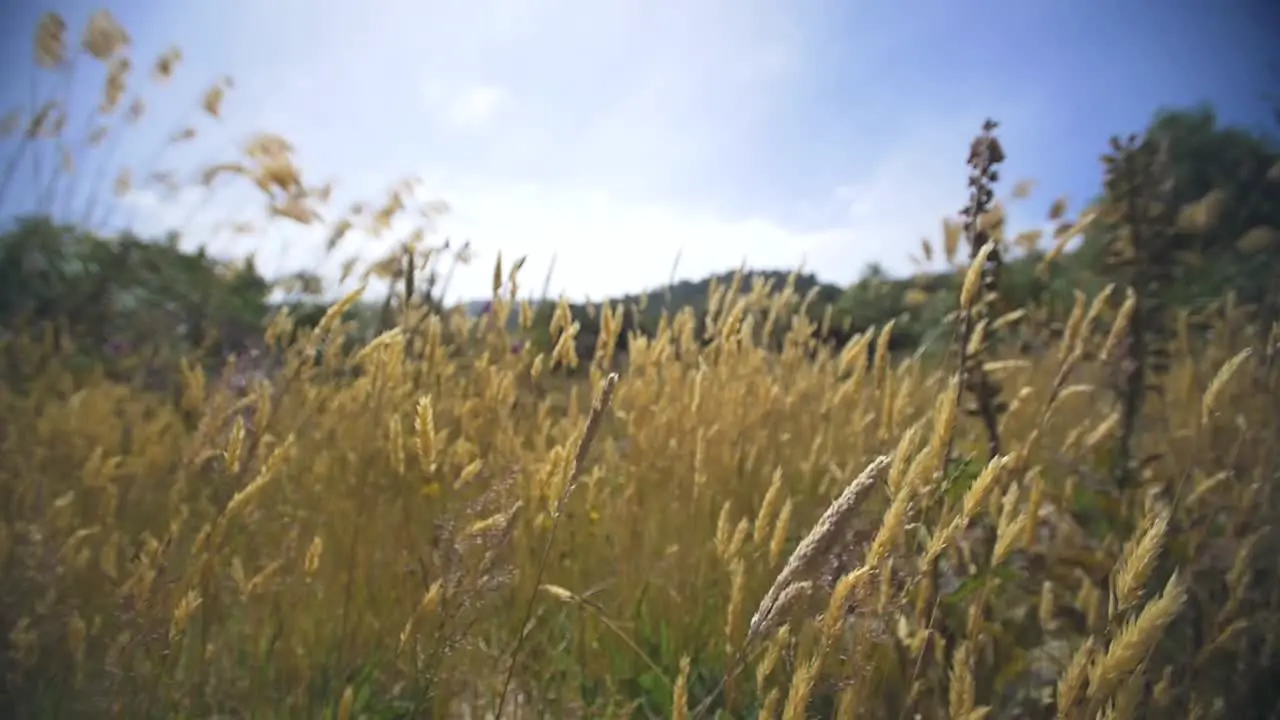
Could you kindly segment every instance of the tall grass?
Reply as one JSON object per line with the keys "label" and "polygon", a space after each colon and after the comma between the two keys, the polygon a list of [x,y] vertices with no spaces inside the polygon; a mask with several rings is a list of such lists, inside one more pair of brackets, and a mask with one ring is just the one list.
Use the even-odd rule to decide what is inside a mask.
{"label": "tall grass", "polygon": [[[562,303],[551,318],[552,351],[510,350],[535,313],[513,302],[516,272],[495,271],[493,322],[469,320],[403,294],[391,329],[347,353],[349,295],[305,333],[281,314],[265,332],[280,372],[238,391],[185,363],[176,400],[72,365],[68,350],[36,331],[3,340],[26,382],[0,384],[0,623],[5,635],[3,708],[13,717],[484,717],[672,717],[1005,718],[1254,717],[1277,663],[1276,473],[1280,473],[1276,333],[1239,333],[1244,311],[1224,303],[1203,341],[1172,331],[1167,361],[1138,388],[1113,389],[1115,356],[1130,357],[1140,287],[1079,296],[1062,332],[1044,333],[1046,351],[1016,357],[995,332],[1034,308],[1000,308],[992,254],[1002,239],[987,199],[974,199],[966,228],[972,259],[957,305],[957,350],[942,364],[889,355],[892,326],[871,329],[836,350],[818,344],[803,299],[787,289],[719,287],[702,325],[689,310],[666,317],[655,336],[632,336],[625,369],[614,358],[623,308],[606,306],[595,355],[578,358],[569,308]],[[242,162],[218,167],[258,183],[279,215],[311,223],[324,194],[305,189],[281,138],[259,136]],[[47,65],[66,61],[66,25],[46,19],[39,36]],[[406,203],[399,193],[366,217],[368,228],[386,227]],[[89,37],[121,37],[103,14]],[[121,47],[88,53],[117,64]],[[580,381],[551,376],[581,364]],[[1134,391],[1160,401],[1133,403]]]}

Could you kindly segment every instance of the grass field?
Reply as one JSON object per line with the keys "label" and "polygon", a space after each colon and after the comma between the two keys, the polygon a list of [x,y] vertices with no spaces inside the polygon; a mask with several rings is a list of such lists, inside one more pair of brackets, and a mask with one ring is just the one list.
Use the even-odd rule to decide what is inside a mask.
{"label": "grass field", "polygon": [[[689,311],[669,316],[654,336],[629,338],[625,368],[614,361],[621,308],[605,308],[594,357],[577,357],[568,305],[552,314],[548,348],[511,349],[533,318],[514,330],[408,304],[375,340],[342,352],[353,295],[334,305],[313,329],[278,316],[265,335],[280,370],[240,391],[223,386],[193,358],[167,365],[176,392],[156,392],[94,366],[45,331],[10,332],[0,346],[0,626],[4,632],[2,715],[17,718],[534,718],[1252,718],[1272,711],[1280,613],[1275,536],[1280,468],[1280,332],[1226,299],[1192,324],[1173,310],[1155,348],[1156,297],[1118,285],[1077,301],[1058,326],[1030,324],[1037,307],[1001,308],[993,267],[999,242],[973,208],[964,241],[949,353],[891,356],[892,323],[865,330],[843,347],[820,346],[800,298],[784,289],[718,287],[701,322]],[[264,135],[241,171],[296,207],[289,155]],[[1000,333],[1016,324],[1045,350],[1019,355]],[[494,313],[513,311],[501,298],[515,277],[496,269]],[[59,39],[57,23],[45,20],[40,37]],[[99,16],[98,40],[114,37]]]}

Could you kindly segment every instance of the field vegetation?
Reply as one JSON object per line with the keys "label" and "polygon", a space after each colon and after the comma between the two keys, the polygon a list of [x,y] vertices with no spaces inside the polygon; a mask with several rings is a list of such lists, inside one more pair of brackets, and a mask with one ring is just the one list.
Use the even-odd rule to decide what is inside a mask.
{"label": "field vegetation", "polygon": [[[352,718],[1263,718],[1280,714],[1280,550],[1275,529],[1280,517],[1280,153],[1262,133],[1219,125],[1208,108],[1161,112],[1144,132],[1105,147],[1098,198],[1075,213],[1058,201],[1043,231],[1008,228],[1008,207],[1030,190],[1004,181],[997,124],[976,128],[955,216],[920,253],[947,268],[895,279],[874,268],[846,289],[798,272],[738,272],[584,306],[521,293],[520,262],[497,262],[484,314],[444,305],[450,269],[469,249],[432,240],[436,204],[415,204],[408,184],[345,214],[294,165],[287,140],[265,132],[200,180],[256,185],[263,197],[263,223],[330,223],[334,246],[423,218],[422,228],[355,273],[387,291],[328,300],[318,275],[264,279],[251,262],[186,251],[180,242],[105,231],[94,214],[140,186],[173,183],[159,166],[116,177],[74,168],[111,160],[99,147],[130,128],[127,98],[180,70],[180,53],[131,59],[128,34],[103,10],[82,30],[48,14],[35,33],[37,74],[55,79],[73,63],[103,70],[102,102],[83,124],[58,97],[9,121],[0,207],[37,188],[34,212],[7,221],[0,248],[0,713],[6,717]],[[229,84],[216,84],[202,108],[214,121]],[[198,142],[186,129],[158,142]]]}

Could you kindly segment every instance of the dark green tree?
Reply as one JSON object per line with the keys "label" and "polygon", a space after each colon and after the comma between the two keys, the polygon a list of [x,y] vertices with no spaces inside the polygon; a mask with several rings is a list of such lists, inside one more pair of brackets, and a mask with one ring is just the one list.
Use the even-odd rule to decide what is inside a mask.
{"label": "dark green tree", "polygon": [[[1280,277],[1280,249],[1275,242],[1275,229],[1280,228],[1280,146],[1264,133],[1248,128],[1222,124],[1210,106],[1200,106],[1187,109],[1159,111],[1143,135],[1146,142],[1167,147],[1166,161],[1171,182],[1165,199],[1180,216],[1177,231],[1168,236],[1169,252],[1176,262],[1165,300],[1171,305],[1182,307],[1203,305],[1231,289],[1243,303],[1259,305],[1273,301],[1275,278]],[[1103,223],[1087,239],[1081,254],[1100,261],[1109,230]],[[1113,200],[1104,194],[1102,202]]]}
{"label": "dark green tree", "polygon": [[57,326],[80,351],[95,352],[160,344],[184,352],[200,350],[216,357],[252,342],[260,335],[272,286],[258,271],[252,260],[230,264],[210,257],[203,251],[182,251],[175,235],[151,242],[128,233],[108,238],[39,217],[19,219],[8,232],[0,233],[0,325],[12,332],[48,325]]}

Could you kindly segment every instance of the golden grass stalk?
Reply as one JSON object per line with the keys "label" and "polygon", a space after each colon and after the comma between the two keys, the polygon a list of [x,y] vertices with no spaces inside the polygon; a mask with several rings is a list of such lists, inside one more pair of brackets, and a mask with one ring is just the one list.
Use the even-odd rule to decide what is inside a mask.
{"label": "golden grass stalk", "polygon": [[1093,707],[1100,708],[1140,666],[1163,636],[1165,630],[1180,611],[1186,597],[1186,583],[1176,571],[1170,578],[1161,595],[1147,604],[1136,618],[1129,622],[1114,636],[1104,655],[1100,656],[1090,667],[1088,697]]}
{"label": "golden grass stalk", "polygon": [[598,396],[592,407],[584,428],[578,440],[571,468],[560,497],[552,511],[551,525],[533,579],[534,593],[527,604],[523,619],[519,626],[516,642],[510,653],[509,663],[495,712],[495,716],[501,718],[521,649],[529,631],[528,627],[542,579],[563,510],[579,481],[590,447],[598,432],[604,416],[612,402],[619,378],[618,373],[611,373],[605,378]]}
{"label": "golden grass stalk", "polygon": [[1113,591],[1116,612],[1124,612],[1141,600],[1141,594],[1154,568],[1163,544],[1170,520],[1169,511],[1158,511],[1149,516],[1142,533],[1136,542],[1131,542],[1115,568]]}
{"label": "golden grass stalk", "polygon": [[873,460],[860,475],[856,477],[830,505],[791,555],[760,602],[749,623],[746,643],[749,644],[757,638],[776,616],[782,598],[788,590],[799,583],[812,580],[819,564],[833,549],[842,531],[846,529],[864,494],[876,481],[879,475],[890,463],[890,456],[881,456]]}
{"label": "golden grass stalk", "polygon": [[1208,423],[1218,399],[1223,390],[1240,367],[1252,353],[1252,348],[1246,347],[1231,358],[1218,370],[1205,392],[1202,400],[1201,413],[1202,422]]}
{"label": "golden grass stalk", "polygon": [[790,687],[781,716],[783,720],[804,720],[807,706],[819,668],[819,661],[816,657],[798,665],[792,677]]}
{"label": "golden grass stalk", "polygon": [[690,671],[690,659],[688,655],[681,657],[677,680],[673,692],[672,706],[673,710],[672,720],[686,720],[689,716],[688,699],[688,678]]}
{"label": "golden grass stalk", "polygon": [[1089,681],[1089,668],[1096,655],[1097,649],[1095,640],[1091,635],[1077,648],[1057,684],[1056,693],[1056,703],[1057,719],[1062,720],[1075,716],[1078,708],[1084,702]]}

